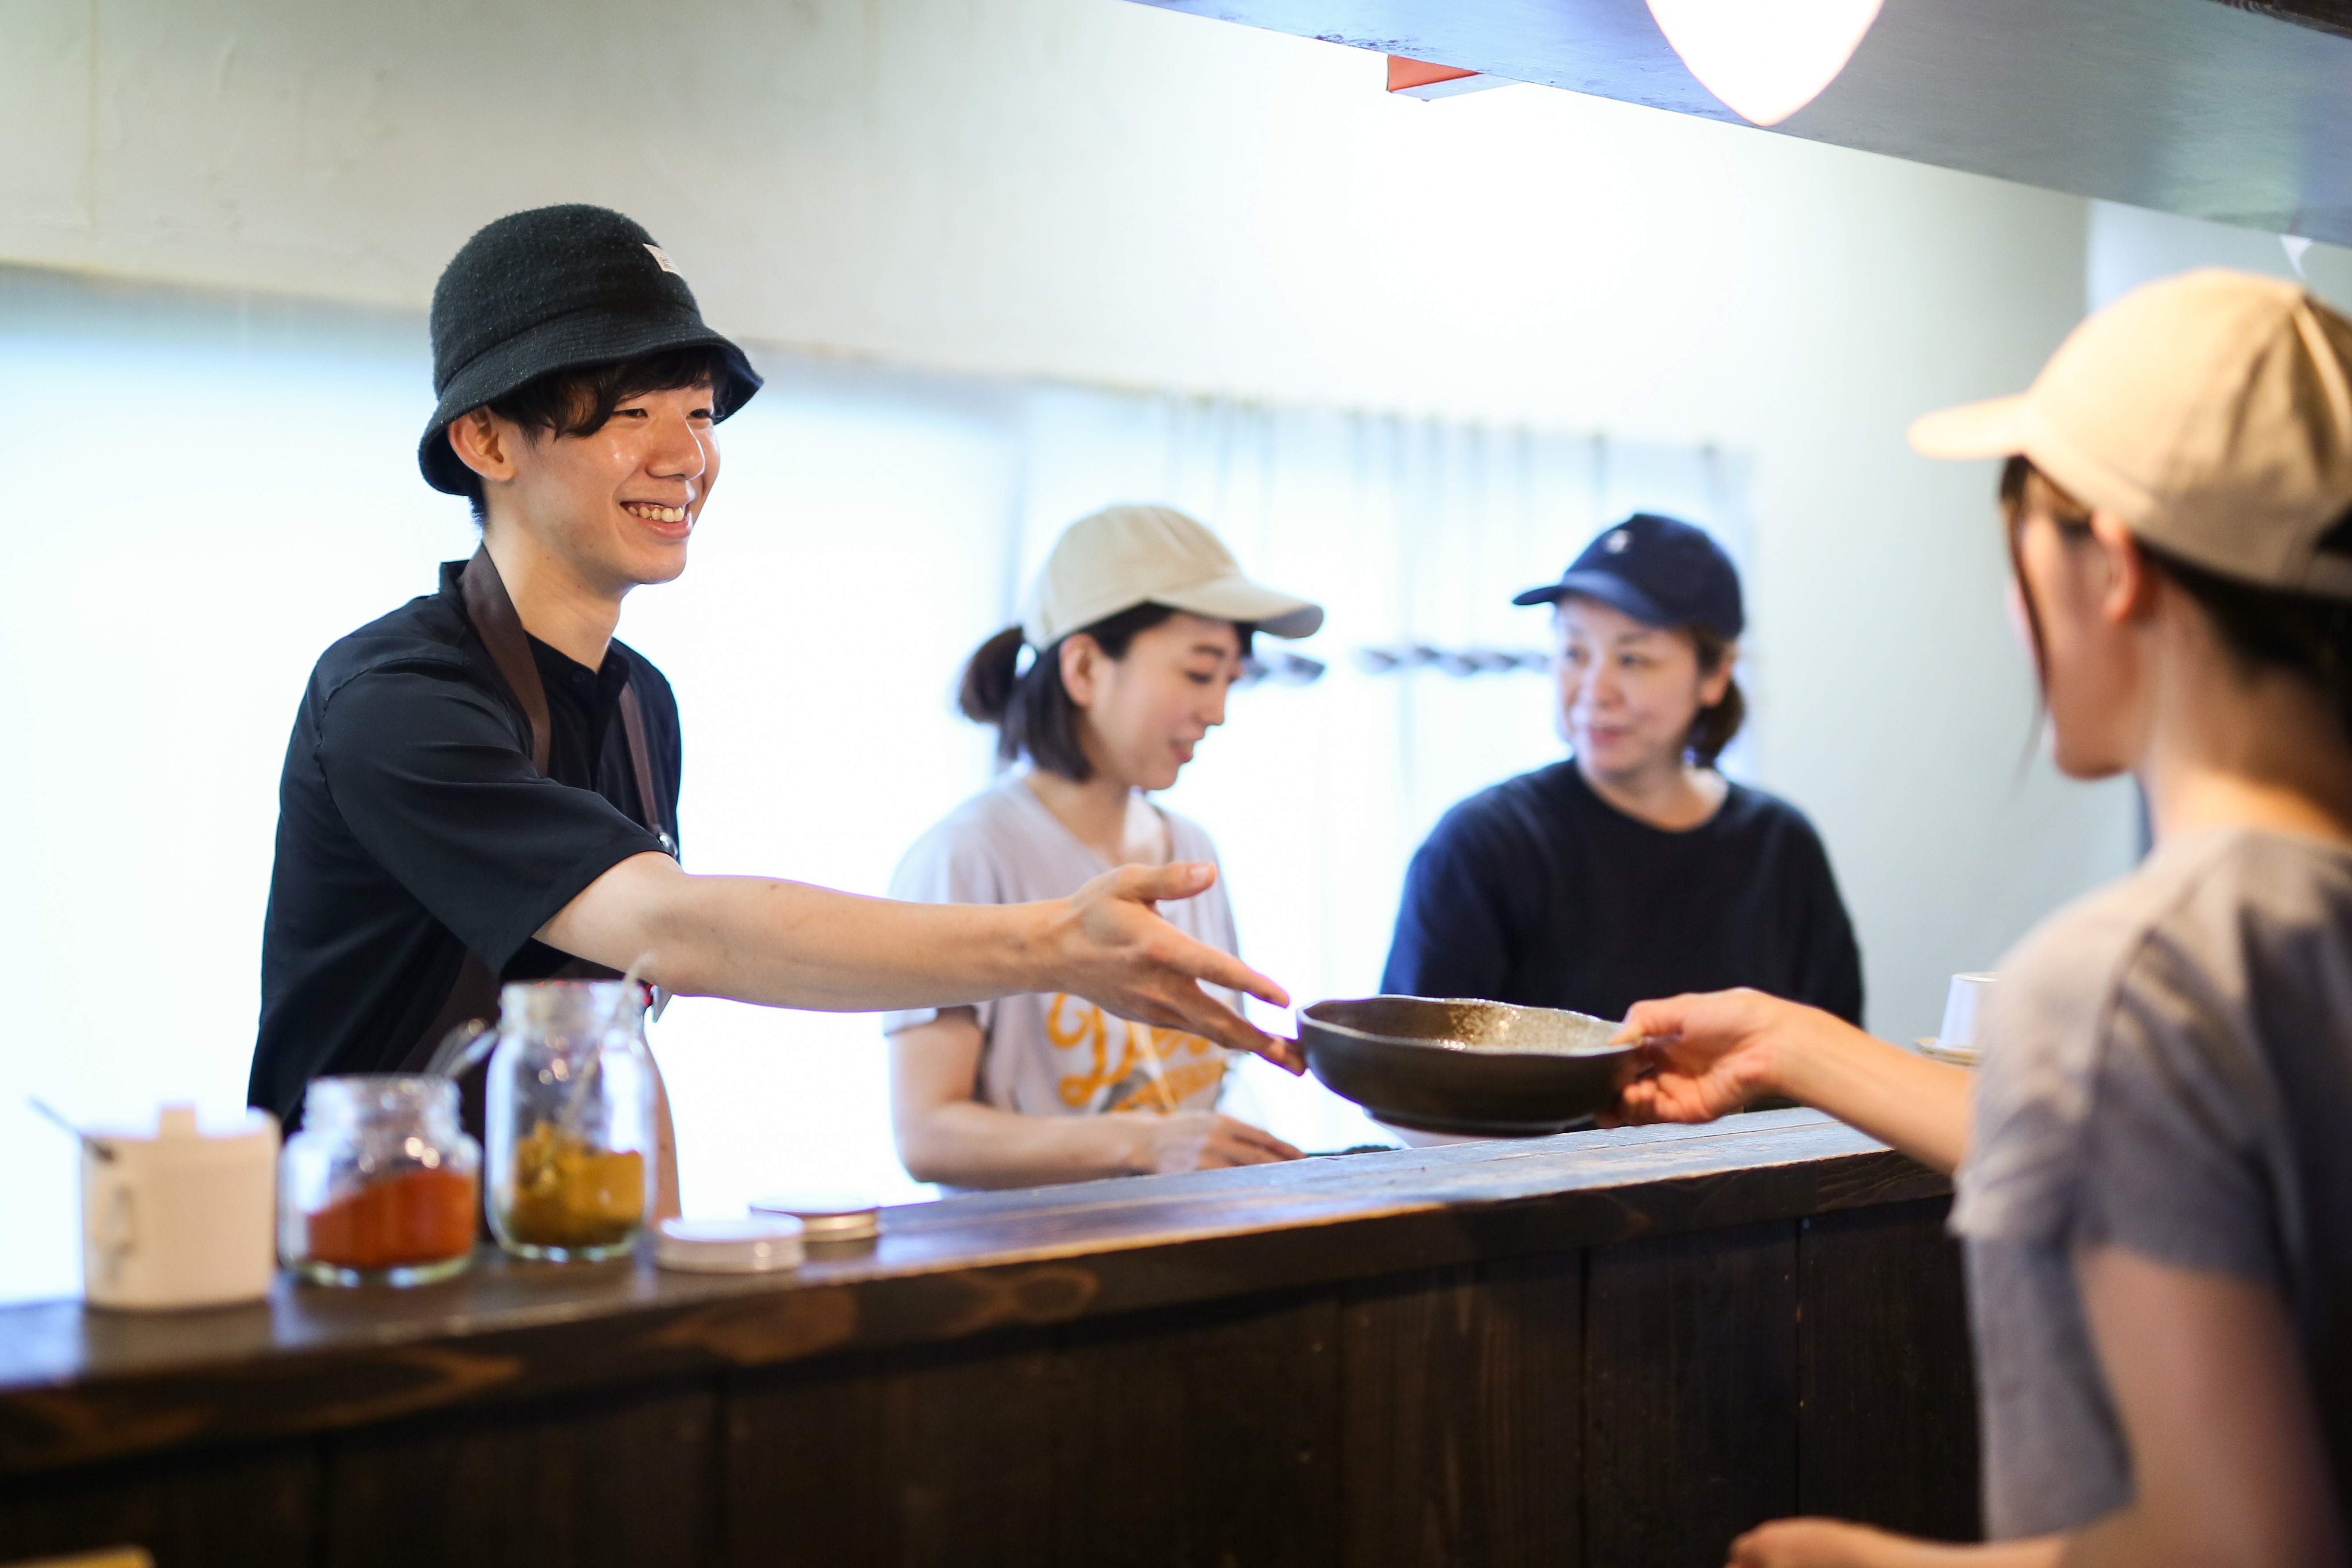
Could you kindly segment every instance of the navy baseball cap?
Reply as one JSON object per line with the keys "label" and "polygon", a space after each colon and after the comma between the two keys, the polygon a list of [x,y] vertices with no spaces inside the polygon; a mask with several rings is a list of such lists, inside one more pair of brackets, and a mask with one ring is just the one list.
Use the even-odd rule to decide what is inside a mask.
{"label": "navy baseball cap", "polygon": [[1745,629],[1742,596],[1736,568],[1718,544],[1704,530],[1665,516],[1638,512],[1604,531],[1586,547],[1558,582],[1516,595],[1513,604],[1524,606],[1555,602],[1573,594],[1595,598],[1650,626],[1664,627],[1701,626],[1729,641]]}

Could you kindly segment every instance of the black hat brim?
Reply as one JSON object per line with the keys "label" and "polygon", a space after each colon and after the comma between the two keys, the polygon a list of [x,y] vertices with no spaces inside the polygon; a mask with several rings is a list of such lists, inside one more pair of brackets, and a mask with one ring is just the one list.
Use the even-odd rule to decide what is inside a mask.
{"label": "black hat brim", "polygon": [[471,494],[470,474],[445,438],[449,422],[548,374],[586,370],[673,350],[708,348],[717,352],[726,365],[731,384],[719,389],[715,417],[724,420],[740,408],[763,384],[739,346],[693,319],[663,316],[620,320],[607,312],[596,311],[555,318],[499,343],[463,367],[446,386],[418,446],[418,464],[427,482],[438,490],[456,495]]}

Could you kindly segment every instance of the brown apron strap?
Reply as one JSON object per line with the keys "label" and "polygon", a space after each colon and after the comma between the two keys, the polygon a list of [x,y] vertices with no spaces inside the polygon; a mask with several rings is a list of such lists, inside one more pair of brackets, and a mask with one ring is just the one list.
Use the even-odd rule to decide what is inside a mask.
{"label": "brown apron strap", "polygon": [[[467,614],[530,723],[533,767],[543,775],[548,769],[552,727],[545,692],[522,625],[493,561],[482,546],[468,562],[459,580]],[[443,1005],[404,1057],[399,1071],[420,1071],[450,1030],[469,1020],[497,1021],[501,980],[486,961],[469,948]],[[674,857],[677,847],[664,821],[655,784],[641,709],[633,688],[624,686],[618,707],[639,798],[641,821]],[[573,957],[551,978],[614,979],[617,971]],[[469,1130],[479,1132],[481,1080],[478,1071],[461,1088]]]}
{"label": "brown apron strap", "polygon": [[[543,687],[524,630],[501,578],[485,546],[478,549],[461,574],[460,584],[467,615],[513,694],[525,711],[531,729],[533,766],[544,775],[548,768],[551,737],[551,721]],[[674,857],[677,848],[664,819],[656,788],[641,706],[632,686],[624,686],[617,704],[638,795],[641,822]]]}
{"label": "brown apron strap", "polygon": [[665,850],[675,858],[679,850],[663,817],[655,783],[640,704],[633,686],[624,686],[618,700],[618,709],[637,790],[642,824],[656,836]]}
{"label": "brown apron strap", "polygon": [[544,690],[523,628],[502,580],[485,546],[479,548],[461,574],[460,585],[467,614],[517,700],[523,709],[530,727],[532,764],[543,775],[549,765],[551,723]]}

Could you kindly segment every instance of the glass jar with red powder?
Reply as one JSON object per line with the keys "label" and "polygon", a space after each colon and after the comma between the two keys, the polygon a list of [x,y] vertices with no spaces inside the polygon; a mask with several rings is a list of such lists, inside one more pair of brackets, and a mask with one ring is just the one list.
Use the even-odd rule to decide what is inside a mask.
{"label": "glass jar with red powder", "polygon": [[285,1265],[310,1280],[331,1285],[417,1285],[449,1278],[464,1268],[471,1258],[480,1208],[480,1145],[459,1127],[457,1086],[448,1079],[417,1075],[356,1075],[314,1079],[306,1089],[302,1130],[287,1141],[279,1168],[279,1252]]}

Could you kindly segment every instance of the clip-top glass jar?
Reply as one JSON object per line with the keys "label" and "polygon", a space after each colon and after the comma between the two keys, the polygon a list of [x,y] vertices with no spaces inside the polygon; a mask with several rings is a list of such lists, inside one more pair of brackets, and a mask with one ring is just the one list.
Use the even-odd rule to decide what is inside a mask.
{"label": "clip-top glass jar", "polygon": [[315,1079],[306,1087],[303,1128],[285,1143],[279,1168],[279,1253],[286,1266],[313,1281],[336,1285],[430,1283],[459,1273],[470,1260],[479,1211],[480,1144],[459,1128],[457,1086],[445,1078],[413,1075],[352,1075]]}
{"label": "clip-top glass jar", "polygon": [[522,1258],[557,1261],[595,1260],[631,1249],[652,1212],[656,1174],[654,1069],[643,1036],[644,992],[616,981],[553,981],[508,984],[501,993],[500,1038],[488,1068],[486,1123],[490,1167],[489,1218],[493,1233],[507,1250]]}

